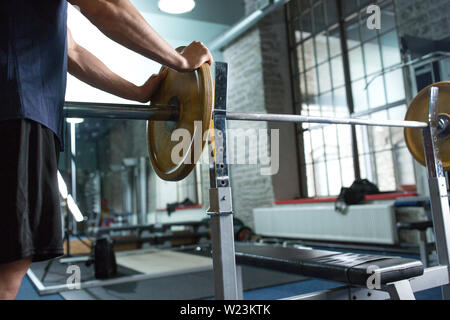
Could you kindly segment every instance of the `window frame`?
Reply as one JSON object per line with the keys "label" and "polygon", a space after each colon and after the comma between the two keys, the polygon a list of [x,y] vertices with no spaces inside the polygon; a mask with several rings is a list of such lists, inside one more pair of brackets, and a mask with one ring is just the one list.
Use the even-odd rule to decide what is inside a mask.
{"label": "window frame", "polygon": [[[291,79],[293,84],[295,111],[299,114],[310,111],[303,108],[309,102],[304,100],[304,95],[309,96],[308,72],[314,72],[316,79],[319,79],[319,66],[327,64],[330,75],[331,90],[322,93],[319,83],[313,96],[318,100],[323,94],[332,93],[333,108],[336,112],[335,91],[344,88],[347,94],[347,110],[350,117],[370,117],[378,112],[386,111],[386,119],[390,119],[389,110],[407,104],[405,75],[402,73],[405,95],[403,99],[396,101],[389,101],[386,78],[390,73],[402,68],[395,65],[386,66],[382,42],[383,36],[395,31],[400,51],[400,43],[396,13],[395,2],[391,0],[380,0],[376,1],[354,0],[355,10],[344,15],[343,0],[324,0],[318,1],[296,0],[287,6],[286,17],[289,39],[289,49],[291,69]],[[353,94],[352,84],[358,80],[364,80],[367,89],[374,80],[382,78],[385,105],[370,108],[369,94],[366,89],[366,95],[368,110],[354,111]],[[375,30],[374,34],[366,38],[362,37],[362,26],[369,16],[366,11],[367,6],[374,2],[382,8],[391,8],[394,15],[394,22],[390,28],[382,30]],[[313,195],[318,196],[316,179],[314,156],[309,157],[313,161],[307,162],[305,151],[305,132],[309,131],[309,143],[312,150],[314,147],[311,140],[311,130],[326,126],[306,126],[300,125],[298,130],[300,154],[303,154],[300,161],[302,176],[302,197],[308,197],[309,187],[308,165],[312,165],[312,171],[314,186]],[[355,23],[358,27],[359,44],[350,49],[361,48],[364,69],[362,78],[351,80],[349,53],[350,51],[347,46],[347,28]],[[373,141],[368,147],[370,151],[368,155],[374,165],[369,168],[374,172],[372,175],[377,183],[379,177],[376,164],[377,153],[389,151],[391,155],[396,189],[401,185],[396,154],[402,147],[396,147],[393,141],[392,128],[389,128],[389,149],[379,151],[374,148]],[[366,44],[373,42],[377,44],[380,63],[380,69],[368,74],[364,49]],[[353,151],[352,156],[355,179],[361,177],[360,158],[365,154],[358,151],[358,141],[356,129],[352,127],[350,143]],[[332,60],[342,56],[345,76],[344,83],[338,89],[334,87],[332,70]],[[326,41],[327,58],[323,61],[318,62],[317,45],[316,38],[325,33]],[[330,34],[337,29],[341,42],[339,52],[333,56],[330,47]],[[338,12],[338,22],[328,23],[327,1],[334,1]],[[314,11],[319,5],[323,11],[325,26],[324,30],[317,30]],[[307,69],[305,58],[305,42],[312,40],[313,62]],[[323,160],[325,167],[325,175],[328,177],[326,145],[324,133],[322,128],[324,153]],[[309,35],[302,26],[304,17],[308,17],[311,26]],[[342,177],[343,173],[339,145],[338,141],[338,155],[341,183],[344,186]],[[300,2],[309,2],[309,8],[302,12]],[[326,187],[328,196],[335,195],[330,193],[330,185],[328,181]],[[318,103],[320,112],[323,112],[320,103]],[[298,55],[300,51],[302,56],[301,62]],[[402,57],[400,53],[400,66]],[[414,177],[414,181],[418,180]]]}

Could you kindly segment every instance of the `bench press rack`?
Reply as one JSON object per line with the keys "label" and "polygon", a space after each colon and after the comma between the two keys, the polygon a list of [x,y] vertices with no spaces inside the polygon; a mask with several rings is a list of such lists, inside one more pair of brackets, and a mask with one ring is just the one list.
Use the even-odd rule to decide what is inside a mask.
{"label": "bench press rack", "polygon": [[212,246],[215,280],[216,299],[243,299],[241,266],[236,267],[232,219],[232,196],[227,158],[226,131],[226,120],[261,121],[289,122],[298,123],[302,122],[397,127],[409,127],[422,128],[424,142],[433,219],[439,266],[426,269],[422,276],[389,284],[384,285],[381,291],[375,291],[364,288],[351,288],[347,286],[332,290],[293,298],[298,299],[351,298],[362,297],[375,299],[379,298],[384,299],[414,299],[414,292],[441,286],[444,300],[450,300],[450,287],[449,283],[450,273],[450,211],[445,176],[434,141],[437,135],[438,88],[430,88],[430,124],[407,121],[378,121],[354,119],[340,119],[309,117],[293,115],[248,114],[228,113],[226,108],[227,80],[227,63],[216,63],[215,86],[215,107],[213,115],[215,134],[215,155],[210,153],[210,210],[212,233]]}
{"label": "bench press rack", "polygon": [[[434,142],[438,134],[437,101],[439,88],[433,86],[430,90],[429,117],[430,123],[411,121],[377,121],[373,120],[314,117],[294,115],[249,114],[227,112],[227,77],[228,67],[226,63],[217,62],[215,66],[215,105],[213,113],[214,129],[214,153],[210,144],[210,208],[208,212],[211,218],[212,249],[216,299],[234,300],[243,299],[241,267],[236,265],[236,251],[234,242],[232,197],[229,168],[227,161],[226,120],[263,121],[303,123],[337,124],[413,128],[421,129],[424,143],[433,220],[439,266],[423,270],[422,275],[389,283],[385,283],[380,290],[372,290],[349,283],[341,288],[295,297],[291,299],[355,299],[359,298],[380,299],[413,299],[416,292],[441,286],[444,300],[450,300],[450,211],[443,167],[439,157],[439,152]],[[167,109],[149,108],[130,106],[117,107],[105,104],[65,103],[65,115],[71,117],[91,117],[146,120],[153,116],[167,112]],[[169,111],[167,116],[174,116],[173,112]]]}

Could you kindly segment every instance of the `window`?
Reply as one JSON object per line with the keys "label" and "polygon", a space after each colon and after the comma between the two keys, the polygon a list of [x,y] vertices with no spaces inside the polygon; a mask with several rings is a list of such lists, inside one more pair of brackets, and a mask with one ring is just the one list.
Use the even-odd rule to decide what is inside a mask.
{"label": "window", "polygon": [[[297,1],[289,3],[288,16],[292,53],[295,57],[297,66],[293,71],[293,80],[297,84],[299,93],[295,95],[298,112],[304,115],[332,117],[355,117],[386,120],[403,119],[406,112],[405,90],[402,69],[398,68],[401,62],[401,58],[395,18],[395,12],[392,1],[378,1],[382,14],[382,30],[370,30],[367,26],[367,18],[366,7],[375,1],[351,0],[339,1],[335,0]],[[301,131],[305,158],[304,165],[309,197],[338,195],[341,186],[349,186],[357,176],[368,179],[377,184],[381,191],[393,191],[404,185],[415,184],[413,169],[413,161],[408,152],[404,143],[402,130],[376,127],[358,127],[353,131],[349,126],[303,124]],[[346,82],[344,59],[348,59],[348,70],[349,78]],[[349,107],[347,92],[352,94],[353,107]],[[352,141],[356,141],[358,154],[354,154]],[[338,5],[342,4],[343,17],[339,17]],[[347,52],[343,52],[342,40],[346,42]],[[355,162],[359,163],[359,170],[354,166]]]}

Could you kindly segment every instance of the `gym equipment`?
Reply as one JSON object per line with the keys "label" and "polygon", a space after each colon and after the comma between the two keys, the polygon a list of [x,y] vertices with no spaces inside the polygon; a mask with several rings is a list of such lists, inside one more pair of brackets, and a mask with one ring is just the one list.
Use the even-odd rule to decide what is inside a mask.
{"label": "gym equipment", "polygon": [[[435,148],[440,151],[440,156],[444,170],[450,170],[450,82],[440,82],[429,86],[420,91],[411,103],[405,118],[406,120],[410,120],[426,122],[430,122],[428,109],[429,99],[428,93],[431,87],[435,87],[439,88],[439,95],[437,127],[437,140],[435,143]],[[405,140],[410,152],[417,161],[424,166],[426,165],[423,142],[421,132],[410,128],[405,128]]]}
{"label": "gym equipment", "polygon": [[[236,268],[234,238],[232,197],[227,158],[226,128],[227,120],[270,121],[279,122],[337,124],[375,126],[409,128],[417,132],[419,139],[423,139],[424,156],[429,179],[430,196],[439,266],[423,270],[423,275],[393,282],[375,292],[394,299],[406,298],[410,299],[414,298],[413,292],[441,286],[444,299],[450,300],[450,269],[450,212],[444,172],[440,156],[448,157],[449,148],[439,148],[441,136],[448,132],[448,122],[445,117],[439,117],[438,106],[438,96],[441,104],[445,101],[449,101],[446,88],[442,88],[443,96],[439,97],[441,85],[433,86],[429,89],[429,108],[422,106],[424,114],[429,113],[428,122],[415,120],[424,120],[411,114],[406,121],[382,121],[347,118],[312,117],[295,115],[227,113],[227,63],[216,63],[215,69],[214,108],[212,115],[214,131],[214,139],[210,139],[210,154],[210,208],[207,213],[210,215],[216,299],[237,299],[242,297],[239,288],[242,288],[240,268]],[[103,115],[126,119],[161,120],[178,119],[176,115],[183,111],[166,105],[155,105],[151,107],[134,107],[68,103],[65,109],[66,116],[75,117],[98,117]],[[168,179],[177,180],[185,174],[185,170],[176,171],[181,166],[174,166],[172,171],[167,172]],[[276,258],[269,254],[265,257],[275,263]],[[333,297],[332,293],[319,295],[319,297]],[[210,125],[209,118],[202,128]],[[313,268],[319,272],[319,267]],[[402,267],[403,262],[397,266]],[[155,138],[158,133],[154,132]]]}
{"label": "gym equipment", "polygon": [[[152,100],[152,104],[159,105],[168,105],[177,110],[178,118],[174,121],[158,121],[152,120],[148,122],[148,141],[150,158],[154,169],[160,178],[171,181],[178,181],[183,179],[191,173],[199,159],[207,140],[205,136],[209,131],[213,107],[213,89],[211,73],[208,65],[204,64],[200,69],[190,73],[179,73],[170,69],[157,94]],[[179,141],[172,141],[172,133],[178,129],[185,129],[190,136],[189,152],[183,152],[179,160],[174,163],[172,153]],[[181,52],[185,47],[176,49]],[[200,146],[195,144],[199,142]]]}
{"label": "gym equipment", "polygon": [[[187,177],[192,171],[200,158],[208,139],[208,133],[211,137],[211,145],[214,150],[214,125],[211,120],[214,107],[214,94],[218,89],[213,87],[211,74],[209,66],[205,64],[195,72],[189,73],[179,73],[168,69],[168,74],[162,84],[159,92],[152,100],[150,107],[142,107],[125,105],[121,106],[106,104],[95,104],[95,110],[87,103],[78,103],[68,102],[65,106],[65,115],[73,117],[92,117],[124,119],[135,119],[148,120],[148,142],[150,159],[155,171],[161,179],[171,181],[179,181]],[[225,116],[227,120],[280,122],[361,125],[392,127],[423,128],[428,125],[424,122],[413,121],[415,116],[411,116],[409,121],[382,121],[346,118],[311,117],[307,116],[278,114],[256,114],[225,112],[221,111]],[[180,142],[177,140],[172,142],[172,133],[177,129],[185,129],[185,133],[190,137],[189,145],[185,146],[184,151],[176,160],[173,156],[173,151]],[[226,103],[226,96],[219,96],[219,103]],[[424,120],[421,116],[416,120]],[[224,75],[222,79],[227,79]]]}
{"label": "gym equipment", "polygon": [[242,265],[256,266],[289,273],[298,274],[304,276],[353,285],[366,286],[368,280],[371,274],[367,272],[370,266],[378,266],[377,272],[380,277],[380,284],[385,284],[404,280],[423,275],[424,268],[421,262],[416,260],[375,255],[368,255],[349,253],[342,253],[330,251],[301,249],[286,247],[278,247],[263,245],[254,246],[252,245],[242,245],[236,244],[236,256],[237,264]]}
{"label": "gym equipment", "polygon": [[419,244],[419,248],[421,260],[425,268],[429,268],[429,254],[432,248],[431,244],[428,243],[427,236],[427,229],[433,228],[433,224],[431,220],[426,221],[414,222],[406,223],[408,222],[398,222],[396,227],[400,230],[406,230],[410,231],[413,230],[419,232],[420,240]]}
{"label": "gym equipment", "polygon": [[[149,225],[141,225],[117,227],[97,228],[90,233],[90,237],[97,239],[105,236],[109,236],[112,234],[125,231],[130,232],[132,236],[122,239],[115,239],[113,243],[118,244],[136,243],[140,246],[145,243],[148,243],[154,246],[167,246],[166,243],[170,241],[179,240],[194,239],[198,241],[202,238],[208,238],[210,233],[206,230],[209,224],[209,221],[191,221],[189,222],[180,222]],[[171,231],[172,227],[185,227],[186,233],[178,234]]]}

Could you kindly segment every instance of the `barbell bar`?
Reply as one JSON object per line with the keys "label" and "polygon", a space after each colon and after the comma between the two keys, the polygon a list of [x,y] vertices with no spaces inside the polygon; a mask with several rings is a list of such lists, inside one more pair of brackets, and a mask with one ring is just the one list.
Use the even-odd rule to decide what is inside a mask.
{"label": "barbell bar", "polygon": [[69,102],[65,102],[64,107],[64,116],[67,118],[98,118],[111,119],[134,120],[144,120],[167,121],[177,121],[180,112],[175,107],[165,106],[152,106],[124,105],[101,103]]}
{"label": "barbell bar", "polygon": [[[64,113],[66,117],[144,120],[148,120],[147,135],[149,156],[154,169],[160,178],[170,181],[178,181],[183,179],[193,171],[207,142],[207,135],[214,134],[212,122],[214,112],[221,116],[225,113],[226,120],[325,124],[373,126],[405,128],[405,140],[409,150],[416,160],[425,166],[425,160],[421,129],[429,128],[428,109],[428,87],[421,91],[410,105],[406,118],[402,121],[392,120],[379,120],[352,118],[341,118],[280,114],[270,114],[227,112],[220,110],[214,111],[214,105],[223,102],[223,91],[219,101],[215,101],[215,90],[209,65],[205,64],[195,71],[187,73],[179,73],[170,69],[149,106],[65,102]],[[432,85],[439,87],[439,97],[438,140],[435,145],[440,149],[444,170],[450,169],[450,119],[450,105],[445,103],[450,100],[450,81]],[[176,129],[183,129],[189,133],[188,148],[182,150],[181,155],[174,156],[174,152],[178,152],[180,142],[172,136]],[[219,90],[226,89],[226,77],[220,76],[217,80],[219,84]]]}
{"label": "barbell bar", "polygon": [[[176,106],[164,105],[139,106],[133,105],[127,105],[87,103],[65,102],[64,115],[69,118],[107,118],[112,119],[135,120],[168,121],[176,121],[179,116],[179,111]],[[231,112],[226,112],[226,120],[243,121],[280,122],[295,123],[337,124],[348,125],[354,125],[409,128],[425,128],[429,125],[425,122],[413,121],[405,121],[385,120],[387,121],[352,118],[341,118],[278,114],[245,113]],[[448,122],[440,121],[439,125],[448,125]]]}

